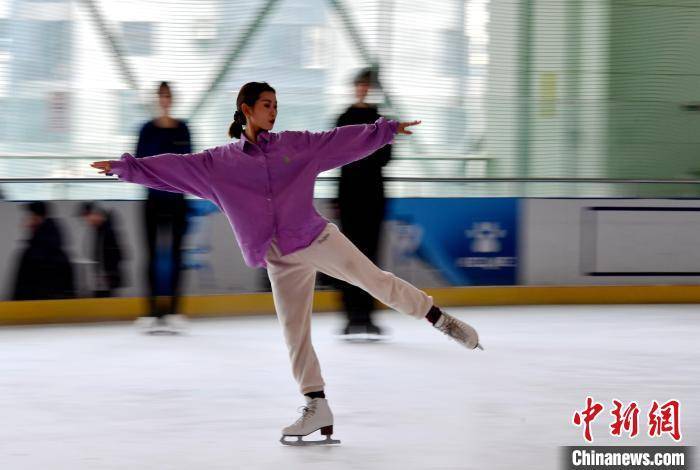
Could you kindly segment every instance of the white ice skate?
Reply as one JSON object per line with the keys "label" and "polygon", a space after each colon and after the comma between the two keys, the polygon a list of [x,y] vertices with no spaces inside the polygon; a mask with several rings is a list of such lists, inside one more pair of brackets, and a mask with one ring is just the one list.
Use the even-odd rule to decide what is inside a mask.
{"label": "white ice skate", "polygon": [[[326,399],[322,398],[313,398],[306,397],[306,405],[302,411],[302,415],[293,425],[283,428],[280,442],[285,445],[300,446],[317,445],[340,444],[340,440],[330,439],[333,432],[333,416]],[[326,439],[313,441],[306,441],[301,438],[310,434],[319,429]],[[288,437],[296,437],[296,440],[284,440]]]}
{"label": "white ice skate", "polygon": [[164,316],[165,323],[170,330],[176,333],[184,333],[188,330],[189,324],[187,317],[181,314],[170,314]]}
{"label": "white ice skate", "polygon": [[179,333],[179,330],[175,329],[173,325],[164,317],[145,316],[137,319],[135,323],[136,327],[140,329],[143,333],[153,335],[175,335]]}
{"label": "white ice skate", "polygon": [[470,349],[474,349],[478,348],[482,350],[484,349],[480,344],[478,334],[475,329],[466,323],[442,311],[442,314],[438,320],[434,325],[434,327],[452,339]]}

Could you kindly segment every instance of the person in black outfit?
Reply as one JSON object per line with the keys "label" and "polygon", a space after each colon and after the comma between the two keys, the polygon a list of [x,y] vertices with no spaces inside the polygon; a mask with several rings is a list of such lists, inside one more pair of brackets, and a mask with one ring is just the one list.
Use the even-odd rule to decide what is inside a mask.
{"label": "person in black outfit", "polygon": [[114,290],[124,285],[123,274],[121,264],[123,257],[122,251],[115,225],[115,217],[113,213],[102,208],[91,202],[86,202],[80,205],[79,214],[88,224],[94,228],[93,257],[95,263],[95,282],[94,297],[111,297]]}
{"label": "person in black outfit", "polygon": [[[342,167],[338,195],[338,206],[341,230],[366,256],[376,263],[377,259],[381,226],[385,211],[385,200],[382,168],[391,160],[391,145],[387,145],[372,155]],[[372,314],[374,301],[371,295],[361,289],[343,282],[341,288],[343,302],[348,322],[342,333],[346,335],[362,334],[381,335],[381,329],[372,322]],[[356,101],[337,119],[337,126],[374,123],[380,116],[376,107],[365,102],[369,89],[377,83],[375,71],[366,68],[355,77],[354,84]]]}
{"label": "person in black outfit", "polygon": [[14,300],[34,300],[71,298],[75,296],[75,290],[72,266],[63,248],[64,241],[61,229],[57,221],[49,217],[49,205],[41,200],[27,204],[23,207],[28,213],[24,222],[25,227],[29,230],[30,234],[26,247],[19,256],[17,266],[17,273],[11,297]]}
{"label": "person in black outfit", "polygon": [[[149,188],[144,210],[148,254],[147,267],[147,277],[149,285],[148,300],[149,315],[152,324],[160,323],[164,324],[172,320],[177,313],[180,289],[182,254],[182,243],[187,227],[187,204],[184,194],[157,190]],[[145,124],[140,131],[136,153],[137,158],[146,157],[165,153],[186,154],[192,152],[190,134],[186,123],[169,116],[172,103],[172,95],[171,88],[167,82],[162,82],[158,88],[158,96],[161,115]],[[167,252],[170,262],[169,279],[163,280],[159,279],[158,260],[161,252]],[[166,301],[164,305],[159,303],[157,296]]]}

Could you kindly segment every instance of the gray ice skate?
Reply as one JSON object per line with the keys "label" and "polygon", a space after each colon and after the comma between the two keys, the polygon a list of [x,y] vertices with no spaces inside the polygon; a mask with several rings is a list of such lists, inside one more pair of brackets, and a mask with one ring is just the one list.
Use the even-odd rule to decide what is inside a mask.
{"label": "gray ice skate", "polygon": [[[333,416],[325,398],[313,398],[306,397],[307,404],[302,410],[302,415],[293,425],[283,428],[280,442],[285,445],[298,446],[340,444],[340,440],[332,439],[331,436],[333,432]],[[301,438],[319,430],[324,437],[325,436],[324,440],[306,441]],[[285,440],[292,437],[296,437],[296,440]]]}
{"label": "gray ice skate", "polygon": [[438,320],[434,325],[434,327],[452,339],[470,349],[484,349],[479,342],[478,334],[475,329],[466,323],[448,314],[443,311],[442,314]]}

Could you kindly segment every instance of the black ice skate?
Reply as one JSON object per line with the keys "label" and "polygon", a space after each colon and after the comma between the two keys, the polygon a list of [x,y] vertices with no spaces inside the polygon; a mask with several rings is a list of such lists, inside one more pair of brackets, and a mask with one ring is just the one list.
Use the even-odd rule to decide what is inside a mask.
{"label": "black ice skate", "polygon": [[367,323],[355,323],[349,322],[340,332],[340,337],[344,340],[350,342],[374,342],[388,339],[389,337],[383,330],[383,329],[371,322]]}

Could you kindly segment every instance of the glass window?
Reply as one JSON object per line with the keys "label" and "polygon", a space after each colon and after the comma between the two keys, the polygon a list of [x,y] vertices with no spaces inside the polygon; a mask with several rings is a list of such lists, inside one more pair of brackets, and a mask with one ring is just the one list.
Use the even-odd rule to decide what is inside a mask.
{"label": "glass window", "polygon": [[152,54],[153,47],[152,44],[153,25],[149,22],[128,21],[122,23],[123,40],[125,45],[127,54],[133,56],[148,56]]}

